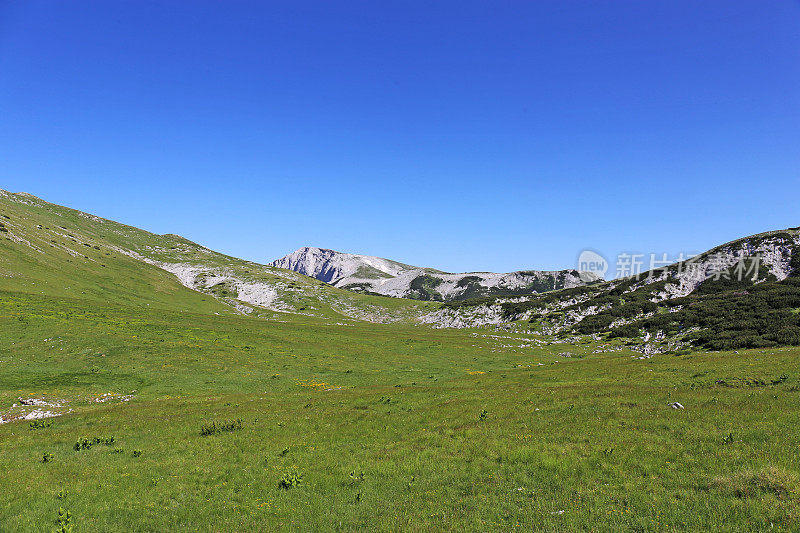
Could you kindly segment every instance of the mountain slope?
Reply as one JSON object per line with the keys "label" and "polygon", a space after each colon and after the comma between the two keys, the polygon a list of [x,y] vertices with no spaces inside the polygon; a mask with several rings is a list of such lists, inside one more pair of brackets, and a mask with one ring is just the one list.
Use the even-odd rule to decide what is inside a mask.
{"label": "mountain slope", "polygon": [[[690,345],[716,350],[800,344],[800,227],[768,232],[726,243],[687,261],[630,278],[585,284],[576,271],[450,274],[378,258],[314,249],[301,250],[281,264],[330,279],[331,285],[292,270],[246,261],[221,254],[176,235],[159,235],[49,203],[24,193],[15,194],[0,190],[0,292],[70,299],[113,305],[219,315],[245,314],[274,321],[289,312],[339,323],[352,321],[424,323],[436,327],[478,327],[488,325],[510,327],[557,338],[586,335],[608,340],[619,339],[645,353],[677,349]],[[363,294],[380,290],[383,294],[429,300],[449,300],[443,304]],[[555,289],[542,295],[529,293]]]}
{"label": "mountain slope", "polygon": [[595,275],[574,270],[550,271],[522,271],[505,274],[478,272],[452,274],[429,268],[421,268],[378,257],[338,252],[327,249],[304,247],[280,259],[273,261],[270,265],[295,271],[315,278],[335,286],[357,292],[372,293],[401,298],[441,301],[453,301],[495,294],[530,294],[585,285],[587,282],[600,281]]}
{"label": "mountain slope", "polygon": [[239,259],[218,253],[176,235],[159,235],[47,202],[26,193],[11,193],[0,189],[0,290],[144,305],[191,311],[223,313],[253,313],[272,316],[273,312],[288,312],[335,319],[350,318],[381,322],[403,320],[419,314],[417,303],[390,300],[341,290],[291,271]]}
{"label": "mountain slope", "polygon": [[354,280],[365,279],[389,279],[395,277],[404,271],[416,269],[416,267],[377,257],[337,252],[332,250],[312,247],[304,247],[284,257],[270,263],[271,266],[292,270],[336,286],[340,284],[348,284]]}
{"label": "mountain slope", "polygon": [[529,297],[511,298],[494,297],[450,303],[424,317],[424,321],[440,327],[471,327],[492,324],[512,324],[552,335],[577,334],[623,338],[649,352],[668,350],[691,344],[714,349],[727,349],[800,344],[800,228],[791,228],[754,235],[724,244],[691,259],[636,276]]}

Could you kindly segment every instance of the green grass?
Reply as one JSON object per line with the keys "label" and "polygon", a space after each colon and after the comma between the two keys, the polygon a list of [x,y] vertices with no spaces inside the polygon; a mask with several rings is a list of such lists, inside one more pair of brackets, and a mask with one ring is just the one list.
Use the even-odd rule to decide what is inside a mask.
{"label": "green grass", "polygon": [[198,268],[201,272],[197,279],[206,280],[226,275],[248,283],[256,283],[274,290],[276,297],[270,309],[257,309],[255,313],[270,318],[275,316],[274,310],[299,312],[333,321],[365,318],[378,321],[408,321],[428,308],[430,304],[354,293],[296,273],[220,254],[177,235],[160,235],[53,204],[31,196],[7,193],[0,189],[0,218],[8,231],[0,233],[0,290],[73,298],[101,303],[110,300],[119,304],[230,315],[237,314],[230,302],[239,292],[230,282],[214,282],[200,292],[181,286],[173,274],[143,260]]}
{"label": "green grass", "polygon": [[[0,196],[0,215],[7,232],[0,232],[0,418],[35,408],[18,406],[19,398],[49,401],[61,415],[36,425],[20,418],[0,425],[0,531],[271,531],[278,530],[495,531],[751,531],[800,529],[800,347],[637,357],[620,343],[536,344],[533,335],[490,330],[437,330],[414,325],[408,318],[441,305],[349,293],[298,275],[217,254],[174,235],[156,235],[25,197]],[[117,246],[158,261],[231,269],[240,277],[274,284],[282,302],[304,315],[258,308],[246,317],[232,309],[230,285],[200,293],[181,286],[173,275],[118,251]],[[378,324],[355,320],[364,314],[400,317],[394,324]]]}
{"label": "green grass", "polygon": [[[81,301],[6,293],[0,296],[0,405],[11,405],[19,396],[64,400],[75,411],[54,419],[51,427],[33,430],[24,420],[0,425],[0,451],[5,467],[0,483],[0,530],[37,531],[55,528],[59,507],[69,511],[75,531],[340,529],[443,530],[764,530],[771,524],[786,531],[798,529],[797,457],[800,369],[797,349],[659,356],[646,360],[632,359],[629,353],[591,354],[596,345],[523,347],[521,341],[475,337],[470,332],[369,324],[343,327],[305,316],[279,322],[252,318],[87,305]],[[241,429],[201,436],[204,426],[241,420]],[[110,437],[115,442],[75,452],[77,440]],[[108,392],[133,396],[129,401],[92,401]],[[294,477],[300,482],[283,489],[280,481]],[[668,407],[672,401],[683,403],[684,411]]]}

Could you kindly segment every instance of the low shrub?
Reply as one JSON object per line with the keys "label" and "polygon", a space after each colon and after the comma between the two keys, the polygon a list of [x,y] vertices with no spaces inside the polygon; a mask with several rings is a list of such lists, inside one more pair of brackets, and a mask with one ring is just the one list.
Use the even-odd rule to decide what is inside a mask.
{"label": "low shrub", "polygon": [[241,430],[243,426],[241,418],[235,420],[217,421],[213,421],[209,423],[204,423],[201,425],[200,436],[208,436],[232,431]]}
{"label": "low shrub", "polygon": [[279,489],[288,490],[299,485],[302,481],[302,475],[296,471],[285,472],[278,484]]}
{"label": "low shrub", "polygon": [[58,517],[56,521],[57,526],[56,531],[58,533],[71,533],[73,530],[71,523],[71,514],[69,511],[59,507],[58,513]]}
{"label": "low shrub", "polygon": [[111,437],[95,437],[92,439],[85,438],[85,437],[78,440],[73,447],[75,451],[79,451],[88,449],[95,445],[101,445],[110,446],[114,444],[115,439],[112,435]]}

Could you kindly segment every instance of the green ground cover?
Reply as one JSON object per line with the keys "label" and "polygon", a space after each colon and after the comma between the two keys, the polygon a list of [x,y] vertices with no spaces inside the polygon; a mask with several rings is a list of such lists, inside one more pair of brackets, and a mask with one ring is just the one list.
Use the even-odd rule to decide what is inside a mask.
{"label": "green ground cover", "polygon": [[370,324],[339,326],[312,317],[282,316],[281,321],[85,302],[77,299],[8,292],[0,294],[0,416],[21,397],[58,402],[72,411],[36,428],[21,419],[0,425],[0,531],[45,531],[71,527],[74,531],[469,530],[595,530],[600,531],[797,530],[799,526],[800,362],[797,348],[663,355],[641,360],[626,351],[595,353],[599,344],[537,346],[514,334]]}
{"label": "green ground cover", "polygon": [[[749,350],[656,355],[647,359],[627,349],[622,339],[550,345],[518,323],[516,331],[434,329],[413,324],[414,318],[442,304],[354,294],[293,273],[225,256],[174,235],[157,235],[21,195],[0,192],[0,434],[0,531],[395,531],[583,531],[800,531],[800,348],[763,346]],[[796,320],[795,283],[749,291],[747,302],[779,302],[783,319]],[[261,283],[278,294],[272,309],[256,306],[245,316],[231,299],[246,283]],[[702,295],[698,303],[714,311],[698,314],[729,330],[740,323],[725,323],[728,287]],[[218,279],[201,291],[192,290],[152,262],[203,268],[199,280]],[[29,421],[20,418],[38,410],[62,415]],[[594,287],[541,296],[547,301]],[[395,323],[379,324],[363,321],[388,318]]]}

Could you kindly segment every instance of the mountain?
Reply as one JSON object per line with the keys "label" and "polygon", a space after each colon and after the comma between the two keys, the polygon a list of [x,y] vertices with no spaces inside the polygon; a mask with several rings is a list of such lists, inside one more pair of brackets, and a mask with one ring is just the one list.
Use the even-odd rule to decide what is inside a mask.
{"label": "mountain", "polygon": [[436,301],[455,301],[497,294],[514,295],[538,293],[567,288],[577,287],[601,280],[595,274],[573,270],[549,271],[521,271],[503,274],[480,272],[453,274],[430,268],[422,268],[378,257],[346,253],[312,247],[305,247],[273,262],[269,265],[295,271],[325,282],[337,287],[357,292],[403,298]]}
{"label": "mountain", "polygon": [[[440,303],[373,296],[346,291],[296,272],[228,257],[176,235],[159,235],[52,204],[25,194],[0,193],[0,445],[5,473],[0,478],[2,531],[145,531],[227,530],[236,531],[409,529],[418,531],[536,529],[558,531],[647,529],[684,530],[692,522],[705,531],[747,517],[741,529],[766,530],[774,522],[791,532],[800,488],[796,457],[800,349],[755,350],[639,360],[650,345],[611,335],[641,315],[648,296],[671,290],[670,284],[617,281],[564,289],[544,294]],[[790,298],[796,231],[722,249],[723,257],[757,248],[772,255],[758,288],[708,287],[677,275],[700,308],[676,295],[652,319],[669,319],[693,308],[681,321],[723,339],[714,321],[743,292],[760,298],[724,318],[754,330],[792,323],[791,307],[776,311],[773,321],[760,310],[767,305],[797,306]],[[468,314],[482,307],[497,310],[504,322],[479,330],[442,330],[417,324],[448,325],[448,313]],[[742,457],[764,458],[760,465],[742,464]]]}
{"label": "mountain", "polygon": [[[800,348],[763,349],[768,346],[799,343],[800,280],[797,229],[773,232],[729,243],[696,258],[697,271],[682,263],[647,276],[572,287],[537,295],[493,296],[442,303],[357,294],[296,272],[230,257],[174,234],[159,235],[46,202],[29,195],[0,192],[0,446],[5,472],[0,478],[2,531],[176,531],[216,529],[234,531],[409,529],[423,531],[527,528],[560,531],[639,529],[710,530],[747,518],[737,530],[765,531],[772,523],[794,532],[800,480],[796,464]],[[310,271],[341,277],[352,258],[337,266],[309,265]],[[712,275],[742,263],[751,276],[743,280]],[[407,269],[369,259],[376,270]],[[478,330],[439,329],[482,324]],[[699,349],[737,349],[709,355]],[[761,461],[742,465],[743,456]]]}
{"label": "mountain", "polygon": [[295,271],[333,285],[348,284],[354,280],[391,279],[406,271],[418,269],[417,267],[377,257],[337,252],[332,250],[313,247],[303,247],[292,253],[271,263],[269,265]]}
{"label": "mountain", "polygon": [[422,319],[437,327],[475,327],[489,324],[522,327],[528,330],[554,336],[587,335],[608,340],[621,338],[645,352],[669,351],[688,346],[722,349],[768,347],[782,345],[800,345],[800,228],[794,228],[763,233],[723,244],[693,258],[635,276],[528,297],[489,297],[449,303]]}
{"label": "mountain", "polygon": [[159,235],[79,211],[49,203],[27,193],[11,193],[0,189],[0,290],[167,308],[272,317],[277,313],[290,313],[320,317],[330,320],[350,319],[377,322],[394,322],[418,316],[423,309],[418,302],[391,302],[384,298],[359,294],[339,289],[291,271],[227,256],[173,234]]}
{"label": "mountain", "polygon": [[248,316],[277,322],[288,314],[317,318],[336,325],[360,322],[424,324],[437,328],[494,327],[541,335],[548,343],[582,338],[623,343],[646,354],[692,347],[719,350],[800,344],[800,228],[766,232],[726,243],[688,260],[640,275],[608,281],[593,281],[577,271],[451,274],[379,258],[312,248],[304,248],[268,266],[227,256],[174,234],[160,235],[47,202],[31,195],[0,190],[0,292],[13,293],[187,313]]}

